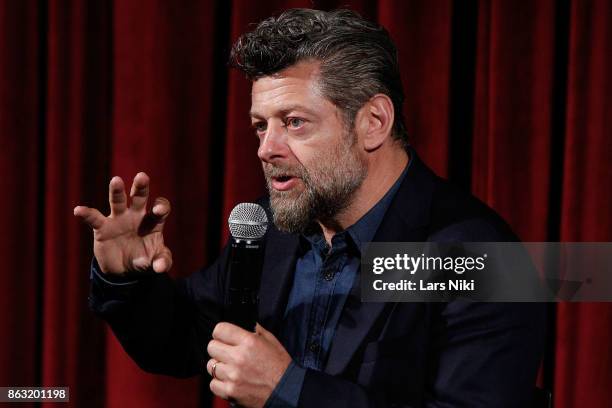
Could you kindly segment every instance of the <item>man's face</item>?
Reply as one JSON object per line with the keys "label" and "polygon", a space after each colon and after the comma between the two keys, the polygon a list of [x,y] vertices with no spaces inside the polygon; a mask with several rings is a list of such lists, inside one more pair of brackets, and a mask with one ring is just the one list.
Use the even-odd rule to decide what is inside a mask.
{"label": "man's face", "polygon": [[318,62],[301,62],[274,75],[261,78],[253,83],[252,92],[251,121],[261,144],[257,153],[261,160],[269,191],[275,223],[280,230],[291,232],[303,232],[314,220],[333,221],[337,214],[350,205],[352,198],[367,174],[367,165],[360,151],[355,134],[346,127],[340,110],[332,103],[323,97],[318,86]]}

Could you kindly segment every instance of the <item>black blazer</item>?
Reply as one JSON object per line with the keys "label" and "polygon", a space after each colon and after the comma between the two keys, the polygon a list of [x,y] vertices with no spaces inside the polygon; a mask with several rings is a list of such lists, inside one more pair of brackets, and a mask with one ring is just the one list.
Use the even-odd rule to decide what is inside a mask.
{"label": "black blazer", "polygon": [[[460,301],[445,303],[360,303],[358,280],[345,304],[323,372],[308,370],[298,404],[305,407],[529,407],[544,343],[545,306],[537,303],[483,303]],[[152,372],[181,377],[205,373],[206,347],[215,324],[221,319],[226,282],[224,268],[228,253],[227,246],[216,263],[183,279],[173,280],[166,274],[152,274],[131,288],[109,288],[93,280],[90,307],[108,321],[124,348],[142,369]],[[508,227],[492,210],[471,196],[455,189],[432,173],[414,154],[413,161],[376,234],[374,241],[386,242],[441,241],[515,241],[515,237]],[[298,235],[282,233],[272,226],[268,232],[260,292],[259,322],[278,336],[292,281],[298,246]]]}

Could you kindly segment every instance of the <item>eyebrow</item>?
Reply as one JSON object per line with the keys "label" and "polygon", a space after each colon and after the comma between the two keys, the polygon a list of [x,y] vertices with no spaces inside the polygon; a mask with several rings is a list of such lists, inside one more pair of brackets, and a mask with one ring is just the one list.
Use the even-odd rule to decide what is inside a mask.
{"label": "eyebrow", "polygon": [[[306,113],[314,116],[316,114],[311,110],[302,105],[296,104],[295,105],[291,105],[287,107],[276,112],[274,113],[282,116],[286,116],[289,113],[293,111],[302,111]],[[255,111],[251,110],[248,115],[252,118],[263,118],[263,115]]]}

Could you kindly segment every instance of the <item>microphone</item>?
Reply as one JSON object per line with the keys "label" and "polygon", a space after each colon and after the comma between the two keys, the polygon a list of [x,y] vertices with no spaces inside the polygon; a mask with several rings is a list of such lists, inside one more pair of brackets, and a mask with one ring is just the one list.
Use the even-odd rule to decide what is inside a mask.
{"label": "microphone", "polygon": [[268,220],[265,210],[260,205],[253,203],[240,203],[232,210],[228,220],[229,228],[231,235],[231,246],[226,270],[229,280],[229,284],[226,301],[226,320],[247,330],[254,331],[257,319],[258,295],[264,256],[264,238],[268,225]]}

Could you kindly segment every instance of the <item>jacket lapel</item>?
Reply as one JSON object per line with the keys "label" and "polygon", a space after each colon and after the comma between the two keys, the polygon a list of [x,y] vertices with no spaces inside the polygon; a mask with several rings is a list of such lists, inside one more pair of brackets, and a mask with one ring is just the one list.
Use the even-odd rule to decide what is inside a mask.
{"label": "jacket lapel", "polygon": [[[411,163],[405,177],[388,209],[374,238],[374,242],[418,242],[426,240],[427,234],[426,227],[429,222],[429,211],[434,183],[434,175],[419,159],[411,150]],[[377,302],[361,303],[360,275],[358,273],[340,318],[331,346],[325,370],[328,374],[337,375],[343,372],[370,332],[374,331],[378,327],[377,322],[386,308],[391,307],[391,303]]]}

